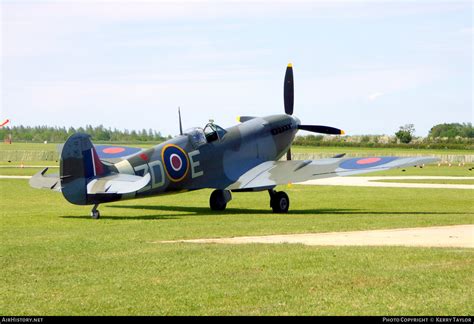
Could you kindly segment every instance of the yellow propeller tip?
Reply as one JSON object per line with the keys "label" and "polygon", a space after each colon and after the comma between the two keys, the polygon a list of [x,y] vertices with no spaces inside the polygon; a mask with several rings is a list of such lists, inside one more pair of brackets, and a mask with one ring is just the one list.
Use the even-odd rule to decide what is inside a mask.
{"label": "yellow propeller tip", "polygon": [[343,130],[341,130],[341,135],[345,135],[345,131]]}
{"label": "yellow propeller tip", "polygon": [[236,120],[237,118],[237,122],[240,122],[240,116],[237,116]]}
{"label": "yellow propeller tip", "polygon": [[292,67],[292,63],[288,63],[287,67],[291,68]]}

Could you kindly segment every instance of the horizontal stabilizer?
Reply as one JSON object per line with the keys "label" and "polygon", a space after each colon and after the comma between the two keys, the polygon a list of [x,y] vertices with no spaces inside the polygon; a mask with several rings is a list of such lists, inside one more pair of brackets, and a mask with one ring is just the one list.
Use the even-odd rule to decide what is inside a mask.
{"label": "horizontal stabilizer", "polygon": [[48,170],[48,168],[46,168],[32,176],[29,181],[30,186],[37,189],[48,189],[56,191],[61,191],[61,188],[59,174],[45,174]]}
{"label": "horizontal stabilizer", "polygon": [[151,177],[149,173],[148,173],[142,177],[143,176],[139,176],[124,174],[114,174],[102,177],[97,178],[90,180],[87,184],[87,194],[125,194],[135,192],[141,189],[147,185],[150,181]]}

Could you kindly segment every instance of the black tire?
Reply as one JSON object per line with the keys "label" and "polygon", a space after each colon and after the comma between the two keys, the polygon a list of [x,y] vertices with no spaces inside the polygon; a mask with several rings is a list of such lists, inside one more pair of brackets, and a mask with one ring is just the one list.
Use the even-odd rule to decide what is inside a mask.
{"label": "black tire", "polygon": [[287,213],[289,209],[290,203],[290,201],[288,195],[284,192],[276,192],[272,195],[271,200],[271,206],[274,214],[275,213]]}
{"label": "black tire", "polygon": [[211,195],[210,198],[210,202],[209,200],[211,210],[217,211],[221,211],[225,210],[227,204],[225,195],[223,190],[214,190]]}
{"label": "black tire", "polygon": [[98,219],[100,218],[100,214],[99,210],[96,210],[91,212],[91,217],[94,219]]}

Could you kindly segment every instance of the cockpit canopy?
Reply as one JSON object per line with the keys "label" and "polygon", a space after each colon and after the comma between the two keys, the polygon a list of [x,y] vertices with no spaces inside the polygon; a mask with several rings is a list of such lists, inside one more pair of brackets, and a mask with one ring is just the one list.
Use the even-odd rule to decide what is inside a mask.
{"label": "cockpit canopy", "polygon": [[192,128],[185,131],[185,135],[189,135],[188,136],[191,142],[194,147],[197,148],[207,143],[210,143],[217,140],[221,140],[227,132],[221,127],[213,123],[208,123],[203,129],[198,127]]}
{"label": "cockpit canopy", "polygon": [[203,129],[201,128],[196,127],[196,128],[189,129],[185,131],[184,135],[187,135],[190,141],[194,148],[197,148],[207,143],[207,142]]}
{"label": "cockpit canopy", "polygon": [[225,136],[226,132],[223,128],[213,123],[208,123],[204,128],[204,132],[208,143],[209,143],[216,140],[220,140]]}

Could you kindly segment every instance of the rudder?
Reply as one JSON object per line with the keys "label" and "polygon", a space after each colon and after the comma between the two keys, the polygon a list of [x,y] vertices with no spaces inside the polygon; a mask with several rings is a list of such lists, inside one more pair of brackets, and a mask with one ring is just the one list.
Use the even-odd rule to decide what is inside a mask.
{"label": "rudder", "polygon": [[78,205],[84,205],[88,204],[87,187],[88,179],[104,175],[107,171],[107,167],[101,162],[93,145],[90,139],[90,135],[80,133],[76,133],[69,137],[64,145],[61,153],[60,172],[61,190],[64,196],[70,203]]}

